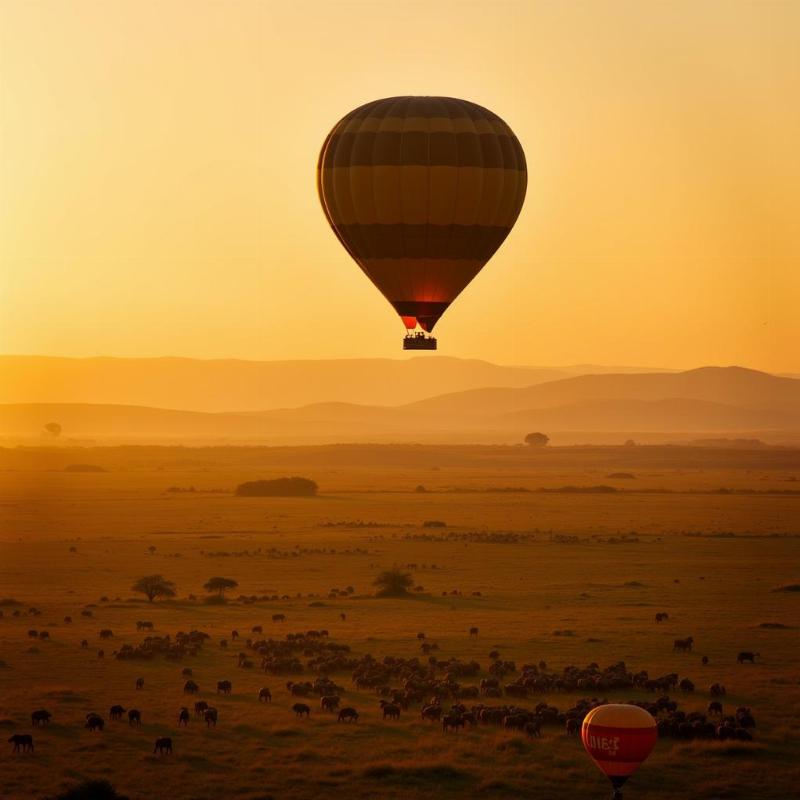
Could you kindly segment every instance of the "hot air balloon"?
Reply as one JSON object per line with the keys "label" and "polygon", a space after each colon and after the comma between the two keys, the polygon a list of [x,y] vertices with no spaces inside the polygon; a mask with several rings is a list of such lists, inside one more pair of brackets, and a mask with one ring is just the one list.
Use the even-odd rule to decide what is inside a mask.
{"label": "hot air balloon", "polygon": [[404,349],[436,349],[436,339],[429,335],[444,312],[493,255],[510,232],[522,208],[527,186],[526,160],[521,145],[508,125],[496,114],[474,103],[453,98],[402,96],[373,101],[351,111],[335,125],[325,140],[318,159],[317,186],[324,213],[342,245],[394,308],[407,328]]}
{"label": "hot air balloon", "polygon": [[599,768],[610,778],[614,791],[613,798],[622,799],[621,787],[650,754],[657,740],[657,731],[655,719],[645,710],[635,705],[619,704],[605,704],[592,709],[583,721],[581,736],[586,751]]}

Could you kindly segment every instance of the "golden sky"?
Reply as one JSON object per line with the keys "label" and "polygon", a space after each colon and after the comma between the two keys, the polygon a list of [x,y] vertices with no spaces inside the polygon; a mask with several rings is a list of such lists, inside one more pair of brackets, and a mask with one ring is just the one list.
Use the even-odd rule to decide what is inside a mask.
{"label": "golden sky", "polygon": [[700,0],[421,2],[406,0],[261,0],[0,0],[0,352],[26,354],[229,357],[269,359],[399,356],[403,327],[392,309],[339,245],[319,208],[314,175],[318,151],[327,132],[344,113],[368,100],[401,94],[437,94],[467,98],[496,112],[514,129],[526,152],[530,176],[526,204],[509,239],[436,327],[442,354],[521,364],[605,363],[677,367],[735,363],[769,370],[800,371],[800,3],[790,0]]}

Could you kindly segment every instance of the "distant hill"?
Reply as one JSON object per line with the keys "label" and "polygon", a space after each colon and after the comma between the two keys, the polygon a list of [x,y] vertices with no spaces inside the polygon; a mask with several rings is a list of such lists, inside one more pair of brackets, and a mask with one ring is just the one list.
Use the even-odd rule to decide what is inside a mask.
{"label": "distant hill", "polygon": [[[690,434],[689,439],[701,434],[749,436],[759,432],[800,432],[800,381],[738,368],[705,368],[682,373],[595,375],[559,380],[521,389],[481,389],[449,394],[399,406],[360,405],[349,403],[317,403],[299,407],[236,413],[213,413],[113,404],[9,404],[0,406],[0,436],[55,441],[41,432],[46,423],[56,421],[63,427],[62,439],[103,439],[177,442],[201,439],[211,442],[291,443],[393,441],[418,442],[518,442],[527,431],[618,433],[622,436],[641,432]],[[577,441],[593,441],[592,436]]]}
{"label": "distant hill", "polygon": [[573,377],[524,388],[488,388],[452,393],[417,402],[408,406],[417,412],[442,416],[465,415],[484,417],[539,409],[556,408],[581,402],[605,400],[630,400],[651,401],[672,399],[693,400],[758,409],[782,410],[791,413],[800,409],[800,381],[740,367],[704,367],[679,373],[619,374],[598,374]]}
{"label": "distant hill", "polygon": [[64,358],[29,356],[0,356],[0,403],[84,403],[130,405],[215,412],[295,407],[322,402],[339,402],[373,405],[399,405],[441,394],[488,386],[523,387],[576,374],[562,370],[499,366],[483,361],[431,356],[396,359],[374,359],[281,361],[202,360],[181,358]]}

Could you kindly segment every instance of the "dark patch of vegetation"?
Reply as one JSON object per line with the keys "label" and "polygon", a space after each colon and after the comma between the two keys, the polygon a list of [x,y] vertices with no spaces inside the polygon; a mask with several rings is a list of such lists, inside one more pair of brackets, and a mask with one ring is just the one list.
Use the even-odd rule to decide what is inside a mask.
{"label": "dark patch of vegetation", "polygon": [[235,495],[242,497],[305,497],[316,496],[319,487],[315,481],[299,477],[291,477],[268,480],[259,480],[242,483],[236,488]]}
{"label": "dark patch of vegetation", "polygon": [[120,795],[107,780],[89,780],[73,787],[50,799],[53,800],[128,800],[127,796]]}
{"label": "dark patch of vegetation", "polygon": [[402,767],[389,764],[380,764],[365,768],[363,773],[364,777],[396,783],[407,784],[429,784],[433,787],[437,787],[445,783],[465,783],[473,780],[471,773],[445,764],[437,765],[410,767]]}
{"label": "dark patch of vegetation", "polygon": [[374,581],[374,585],[378,587],[378,592],[375,594],[379,597],[404,597],[408,595],[408,590],[415,584],[411,575],[398,569],[391,569],[380,573]]}
{"label": "dark patch of vegetation", "polygon": [[787,630],[793,627],[782,623],[770,622],[763,622],[757,627],[764,629],[783,630]]}
{"label": "dark patch of vegetation", "polygon": [[443,528],[447,527],[447,523],[443,521],[439,520],[428,520],[423,522],[423,528]]}
{"label": "dark patch of vegetation", "polygon": [[774,591],[779,592],[800,592],[800,584],[787,584],[782,586],[775,589]]}
{"label": "dark patch of vegetation", "polygon": [[635,479],[636,477],[634,474],[626,472],[616,472],[609,474],[605,477],[612,479]]}
{"label": "dark patch of vegetation", "polygon": [[64,467],[64,472],[81,473],[106,473],[108,470],[99,465],[89,464],[72,464]]}

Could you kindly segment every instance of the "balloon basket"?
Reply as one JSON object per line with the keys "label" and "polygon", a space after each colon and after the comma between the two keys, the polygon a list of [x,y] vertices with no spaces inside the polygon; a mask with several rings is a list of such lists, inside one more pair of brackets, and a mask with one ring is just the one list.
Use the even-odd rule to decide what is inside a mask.
{"label": "balloon basket", "polygon": [[437,339],[431,336],[427,336],[423,333],[419,333],[412,334],[408,334],[403,338],[403,350],[437,350]]}

